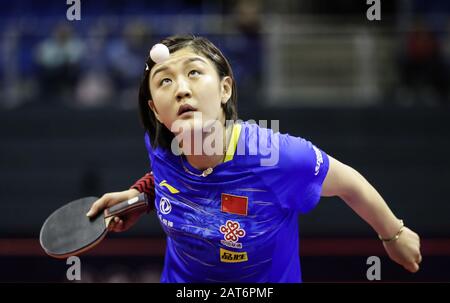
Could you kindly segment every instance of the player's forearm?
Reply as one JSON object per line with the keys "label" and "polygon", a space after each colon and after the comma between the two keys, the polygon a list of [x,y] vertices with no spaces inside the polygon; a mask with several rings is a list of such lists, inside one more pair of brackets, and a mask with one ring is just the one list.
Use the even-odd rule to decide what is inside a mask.
{"label": "player's forearm", "polygon": [[347,191],[341,194],[340,196],[346,203],[350,207],[374,229],[378,234],[384,238],[390,238],[398,232],[402,225],[399,219],[395,216],[379,193],[376,190],[364,177],[355,170],[354,171],[355,177],[354,185],[350,187]]}

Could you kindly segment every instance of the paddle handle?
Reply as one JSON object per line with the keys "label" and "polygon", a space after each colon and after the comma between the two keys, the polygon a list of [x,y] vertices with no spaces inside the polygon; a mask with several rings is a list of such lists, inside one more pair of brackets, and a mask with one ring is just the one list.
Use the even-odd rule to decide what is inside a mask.
{"label": "paddle handle", "polygon": [[115,216],[119,216],[127,213],[130,212],[148,208],[148,199],[146,194],[144,193],[140,193],[139,195],[133,198],[119,203],[109,208],[105,209],[104,215],[105,219],[111,217]]}

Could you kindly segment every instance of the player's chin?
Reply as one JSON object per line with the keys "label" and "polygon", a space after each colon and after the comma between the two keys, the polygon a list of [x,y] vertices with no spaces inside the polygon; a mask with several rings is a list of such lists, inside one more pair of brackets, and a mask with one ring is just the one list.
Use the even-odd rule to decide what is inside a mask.
{"label": "player's chin", "polygon": [[182,134],[183,136],[187,136],[191,135],[196,131],[201,131],[202,129],[202,120],[197,119],[192,115],[183,115],[182,117],[178,117],[171,125],[170,129],[172,133],[177,134]]}

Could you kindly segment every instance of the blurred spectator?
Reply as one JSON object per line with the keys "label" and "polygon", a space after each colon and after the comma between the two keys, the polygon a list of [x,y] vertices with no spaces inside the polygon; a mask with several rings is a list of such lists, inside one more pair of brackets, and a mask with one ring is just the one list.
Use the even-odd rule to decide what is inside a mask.
{"label": "blurred spectator", "polygon": [[400,78],[402,84],[406,90],[413,95],[409,98],[416,104],[428,104],[434,99],[441,105],[448,105],[449,97],[448,80],[449,82],[448,72],[442,46],[435,33],[432,32],[422,20],[418,19],[415,23],[413,28],[407,35],[406,40],[406,44],[399,62]]}
{"label": "blurred spectator", "polygon": [[87,55],[82,62],[79,82],[76,88],[76,102],[79,107],[89,108],[103,106],[110,104],[113,102],[112,98],[114,93],[114,89],[110,73],[110,68],[107,56],[106,55],[107,50],[108,32],[107,26],[104,22],[100,21],[89,29],[88,36],[86,42],[86,51]]}
{"label": "blurred spectator", "polygon": [[83,108],[91,108],[109,105],[113,101],[113,86],[111,81],[107,74],[97,71],[93,70],[85,73],[81,78],[76,90],[76,106]]}
{"label": "blurred spectator", "polygon": [[133,22],[126,25],[122,36],[112,41],[109,45],[107,50],[107,54],[111,71],[111,75],[114,82],[115,89],[122,93],[113,101],[123,108],[134,108],[136,104],[139,81],[145,67],[144,64],[152,43],[152,38],[149,26],[141,22]]}
{"label": "blurred spectator", "polygon": [[60,24],[55,28],[51,37],[37,46],[36,60],[40,70],[39,76],[40,92],[40,102],[54,105],[63,104],[68,104],[72,103],[74,94],[74,88],[79,76],[79,68],[84,52],[84,45],[82,41],[74,37],[72,30],[67,24]]}
{"label": "blurred spectator", "polygon": [[17,107],[24,103],[33,94],[34,88],[30,80],[33,74],[31,70],[22,68],[24,64],[22,62],[24,61],[23,50],[20,46],[26,36],[23,31],[16,27],[8,24],[0,35],[0,103],[0,108],[7,108],[9,109]]}
{"label": "blurred spectator", "polygon": [[256,105],[261,105],[260,99],[262,96],[261,92],[262,68],[262,51],[263,43],[261,31],[261,5],[259,0],[248,0],[246,1],[238,1],[233,12],[234,23],[235,29],[237,33],[228,40],[226,47],[230,52],[229,56],[233,67],[238,87],[238,94],[246,101],[240,103],[240,110],[246,111]]}

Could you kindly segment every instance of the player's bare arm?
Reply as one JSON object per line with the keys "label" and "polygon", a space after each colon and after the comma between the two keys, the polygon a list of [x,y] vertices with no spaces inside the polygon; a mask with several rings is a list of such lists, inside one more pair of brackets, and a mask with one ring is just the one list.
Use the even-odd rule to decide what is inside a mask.
{"label": "player's bare arm", "polygon": [[359,173],[354,169],[329,156],[329,170],[322,187],[322,196],[328,197],[333,196],[338,196],[374,229],[383,240],[383,244],[390,258],[401,265],[406,269],[412,272],[417,272],[422,258],[420,251],[420,238],[415,232],[403,225],[402,221],[394,215],[384,200],[374,187]]}

